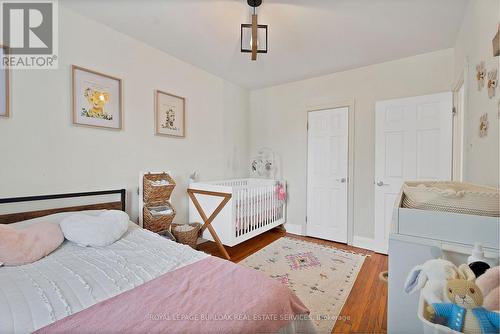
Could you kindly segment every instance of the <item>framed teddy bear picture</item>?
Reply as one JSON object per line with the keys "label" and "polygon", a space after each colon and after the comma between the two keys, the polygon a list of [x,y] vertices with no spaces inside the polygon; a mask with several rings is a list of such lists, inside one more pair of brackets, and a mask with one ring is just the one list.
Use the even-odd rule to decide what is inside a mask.
{"label": "framed teddy bear picture", "polygon": [[178,137],[182,138],[185,137],[185,98],[174,95],[157,90],[155,94],[155,134],[165,136]]}
{"label": "framed teddy bear picture", "polygon": [[72,68],[72,87],[73,109],[73,123],[77,125],[115,129],[121,129],[123,121],[122,106],[122,80],[117,78],[73,65]]}

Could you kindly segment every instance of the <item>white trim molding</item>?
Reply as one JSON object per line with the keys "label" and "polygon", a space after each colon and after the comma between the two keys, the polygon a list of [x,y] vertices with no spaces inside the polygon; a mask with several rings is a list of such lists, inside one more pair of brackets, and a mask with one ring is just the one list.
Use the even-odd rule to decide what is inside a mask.
{"label": "white trim molding", "polygon": [[371,250],[375,252],[383,254],[387,254],[388,252],[387,246],[380,242],[372,238],[369,238],[355,235],[354,237],[353,235],[353,242],[352,246],[365,249]]}
{"label": "white trim molding", "polygon": [[466,146],[466,137],[465,125],[469,123],[465,116],[468,115],[467,109],[469,88],[468,81],[468,74],[469,66],[467,58],[465,58],[463,67],[455,80],[455,82],[452,87],[454,112],[453,119],[453,144],[452,167],[452,181],[463,181],[464,177]]}
{"label": "white trim molding", "polygon": [[287,233],[303,236],[301,235],[304,235],[303,231],[303,227],[302,225],[286,223],[284,226]]}

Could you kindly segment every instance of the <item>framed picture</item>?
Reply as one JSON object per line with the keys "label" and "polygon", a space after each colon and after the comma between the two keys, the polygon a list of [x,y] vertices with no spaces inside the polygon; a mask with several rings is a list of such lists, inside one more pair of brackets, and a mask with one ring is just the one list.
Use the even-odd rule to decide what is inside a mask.
{"label": "framed picture", "polygon": [[[9,101],[9,70],[0,65],[0,117],[9,117],[10,106]],[[0,45],[0,59],[3,59],[3,57],[8,55],[8,48],[4,46]]]}
{"label": "framed picture", "polygon": [[72,88],[73,110],[73,123],[79,125],[117,129],[121,129],[123,121],[122,108],[122,83],[121,79],[72,65]]}
{"label": "framed picture", "polygon": [[156,135],[170,136],[175,137],[185,137],[185,98],[177,96],[156,90],[156,94],[155,123]]}

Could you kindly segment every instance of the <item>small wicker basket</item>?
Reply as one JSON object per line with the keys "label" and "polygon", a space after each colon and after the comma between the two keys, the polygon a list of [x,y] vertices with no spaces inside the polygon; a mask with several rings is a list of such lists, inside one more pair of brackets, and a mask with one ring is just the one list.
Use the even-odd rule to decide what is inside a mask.
{"label": "small wicker basket", "polygon": [[144,175],[143,180],[143,199],[144,203],[148,205],[156,203],[161,203],[170,200],[171,193],[175,187],[175,182],[168,173],[154,174],[148,174],[150,173]]}
{"label": "small wicker basket", "polygon": [[[143,209],[143,227],[148,230],[157,233],[168,231],[173,220],[176,214],[170,203],[166,203],[166,204],[158,206],[145,206]],[[167,208],[171,209],[171,213],[165,214],[157,212],[161,208]]]}
{"label": "small wicker basket", "polygon": [[181,224],[173,223],[172,225],[171,232],[179,243],[185,244],[195,249],[197,248],[197,242],[201,226],[203,226],[199,223],[191,223],[187,225],[194,227],[192,230],[186,231],[181,231],[176,228],[182,226],[186,224]]}

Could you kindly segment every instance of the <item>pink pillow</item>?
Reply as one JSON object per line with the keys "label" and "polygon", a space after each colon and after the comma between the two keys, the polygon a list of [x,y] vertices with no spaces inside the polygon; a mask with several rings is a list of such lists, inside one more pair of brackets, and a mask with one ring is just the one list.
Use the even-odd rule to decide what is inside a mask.
{"label": "pink pillow", "polygon": [[59,247],[64,240],[64,237],[58,224],[43,222],[31,225],[24,229],[16,229],[7,225],[0,225],[0,264],[14,266],[26,264],[34,262],[46,256]]}

